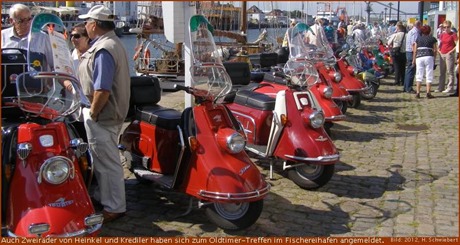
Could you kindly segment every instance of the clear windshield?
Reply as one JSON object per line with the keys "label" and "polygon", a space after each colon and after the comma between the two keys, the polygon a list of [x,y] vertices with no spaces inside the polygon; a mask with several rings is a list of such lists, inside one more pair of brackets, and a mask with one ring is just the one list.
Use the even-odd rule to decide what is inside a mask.
{"label": "clear windshield", "polygon": [[318,24],[316,24],[310,27],[303,23],[299,23],[290,30],[289,29],[288,37],[290,53],[291,58],[301,57],[302,56],[314,62],[324,62],[335,61],[333,51],[327,40],[323,27]]}
{"label": "clear windshield", "polygon": [[290,77],[290,83],[292,84],[301,86],[301,87],[314,85],[316,83],[320,81],[318,73],[316,67],[310,61],[297,59],[291,59],[284,65],[283,72]]}
{"label": "clear windshield", "polygon": [[75,113],[81,106],[80,101],[83,99],[80,97],[78,81],[72,76],[65,76],[64,74],[50,73],[46,74],[45,72],[33,73],[30,72],[19,75],[16,81],[19,107],[24,111],[35,115],[50,119],[55,119]]}
{"label": "clear windshield", "polygon": [[212,33],[213,30],[206,18],[197,14],[190,19],[190,37],[193,63],[190,69],[192,77],[192,87],[199,90],[202,95],[212,100],[223,99],[224,96],[231,91],[231,79],[227,73],[223,65],[221,56],[216,47]]}
{"label": "clear windshield", "polygon": [[320,54],[316,45],[309,44],[308,39],[314,35],[309,27],[303,23],[300,23],[288,29],[289,53],[290,57],[283,68],[283,72],[290,77],[291,84],[302,86],[312,85],[319,81],[319,77],[316,69],[312,63]]}
{"label": "clear windshield", "polygon": [[[53,14],[43,13],[35,16],[32,21],[31,28],[28,38],[28,43],[27,60],[29,71],[18,76],[16,84],[19,105],[22,110],[34,115],[52,119],[70,115],[74,113],[83,105],[87,106],[90,104],[87,98],[83,95],[73,67],[71,55],[67,40],[67,31],[61,19]],[[43,53],[32,52],[32,47],[36,46],[38,42],[41,47]]]}

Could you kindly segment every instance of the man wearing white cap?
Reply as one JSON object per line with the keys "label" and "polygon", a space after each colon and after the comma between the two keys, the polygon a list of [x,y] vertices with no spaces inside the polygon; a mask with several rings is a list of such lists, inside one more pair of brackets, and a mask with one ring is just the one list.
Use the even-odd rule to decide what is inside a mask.
{"label": "man wearing white cap", "polygon": [[121,41],[115,34],[114,16],[108,8],[102,5],[96,5],[90,9],[88,13],[78,17],[85,20],[85,25],[89,38],[93,40],[89,49],[82,55],[78,72],[84,93],[91,102],[91,108],[83,111],[84,119],[89,143],[93,159],[95,175],[97,179],[98,185],[92,198],[103,206],[104,224],[123,216],[126,211],[126,203],[123,168],[119,157],[117,145],[120,132],[128,111],[130,92],[130,78],[127,54]]}

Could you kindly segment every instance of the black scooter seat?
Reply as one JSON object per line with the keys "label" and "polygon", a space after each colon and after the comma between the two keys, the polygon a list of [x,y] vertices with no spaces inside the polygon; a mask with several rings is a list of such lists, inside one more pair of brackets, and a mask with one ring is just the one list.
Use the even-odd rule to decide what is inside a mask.
{"label": "black scooter seat", "polygon": [[158,127],[170,130],[175,130],[177,125],[179,125],[181,117],[181,112],[170,108],[166,108],[158,105],[153,105],[151,106],[144,106],[136,110],[135,119],[154,125]]}
{"label": "black scooter seat", "polygon": [[253,108],[259,110],[274,110],[275,106],[275,98],[273,98],[267,95],[249,90],[239,90],[236,94],[234,101],[234,103],[245,106]]}

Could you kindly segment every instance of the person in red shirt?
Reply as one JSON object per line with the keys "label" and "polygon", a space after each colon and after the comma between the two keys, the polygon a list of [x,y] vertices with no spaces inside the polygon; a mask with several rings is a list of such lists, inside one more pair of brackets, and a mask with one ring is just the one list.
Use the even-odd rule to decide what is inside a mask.
{"label": "person in red shirt", "polygon": [[[452,31],[452,25],[451,21],[447,20],[443,22],[443,31],[440,36],[440,44],[439,48],[440,58],[440,78],[438,86],[438,91],[442,91],[444,93],[453,93],[454,91],[453,89],[455,78],[454,79],[455,73],[456,45],[458,38],[457,33]],[[448,81],[447,86],[445,85],[446,79],[446,75]]]}

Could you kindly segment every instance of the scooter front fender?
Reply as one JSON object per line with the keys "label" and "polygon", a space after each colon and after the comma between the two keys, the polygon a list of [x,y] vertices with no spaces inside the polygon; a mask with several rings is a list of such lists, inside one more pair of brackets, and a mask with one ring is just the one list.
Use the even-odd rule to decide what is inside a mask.
{"label": "scooter front fender", "polygon": [[330,70],[322,65],[317,65],[317,68],[318,72],[323,76],[320,76],[321,79],[323,83],[331,87],[333,91],[332,95],[332,99],[341,100],[351,100],[352,98],[346,89],[341,83],[332,80],[336,78],[331,78],[331,76],[334,77],[332,74],[335,74],[337,71],[330,69],[332,70]]}
{"label": "scooter front fender", "polygon": [[274,152],[274,156],[288,161],[313,163],[322,164],[333,164],[339,160],[339,154],[335,146],[323,128],[313,128],[303,119],[311,113],[311,109],[305,108],[300,111],[294,105],[294,97],[290,95],[286,96],[288,113],[287,115],[288,121],[285,125],[277,146]]}
{"label": "scooter front fender", "polygon": [[313,95],[320,106],[323,112],[326,121],[331,121],[344,120],[345,116],[340,109],[334,102],[332,99],[325,98],[321,93],[320,90],[321,84],[316,84],[309,88],[312,94]]}
{"label": "scooter front fender", "polygon": [[[45,206],[37,209],[32,209],[25,213],[23,217],[16,226],[14,230],[9,228],[8,232],[8,236],[12,237],[25,236],[32,236],[29,231],[31,226],[43,224],[53,224],[50,228],[49,232],[40,235],[44,237],[48,236],[55,237],[67,237],[90,236],[96,236],[102,226],[102,222],[94,225],[88,226],[80,224],[82,222],[75,222],[75,215],[74,210],[70,210],[68,209]],[[97,215],[89,215],[85,220],[94,218]]]}
{"label": "scooter front fender", "polygon": [[[216,138],[219,131],[229,127],[232,123],[221,123],[224,122],[230,122],[227,114],[227,110],[223,110],[224,108],[213,110],[206,109],[202,105],[193,109],[196,126],[196,138],[199,143],[199,147],[191,155],[189,172],[182,186],[185,190],[185,192],[202,200],[210,201],[229,202],[253,202],[264,198],[268,193],[270,188],[258,169],[248,156],[244,150],[238,153],[231,153],[226,149],[219,145]],[[216,122],[217,119],[222,122]],[[220,126],[216,127],[218,123]]]}
{"label": "scooter front fender", "polygon": [[348,92],[357,92],[366,91],[368,88],[364,83],[351,74],[347,68],[348,65],[342,60],[340,60],[336,62],[342,75],[342,80],[341,82]]}
{"label": "scooter front fender", "polygon": [[[10,189],[8,195],[7,219],[8,233],[12,236],[33,237],[39,235],[30,233],[31,227],[40,224],[48,224],[50,228],[39,236],[68,236],[95,235],[100,228],[102,221],[101,217],[97,218],[80,171],[79,165],[71,147],[66,125],[56,121],[45,126],[32,123],[20,125],[18,131],[18,143],[28,143],[32,146],[29,155],[22,155],[23,161],[18,157],[10,184]],[[43,165],[57,161],[66,161],[69,167],[69,175],[61,184],[51,184],[44,179],[45,172]],[[48,138],[47,145],[38,139]]]}
{"label": "scooter front fender", "polygon": [[326,133],[320,131],[324,131],[323,129],[319,130],[306,130],[298,127],[293,124],[284,128],[283,134],[281,136],[278,147],[274,153],[274,155],[287,161],[320,164],[327,165],[336,163],[340,159],[340,155],[332,141]]}

